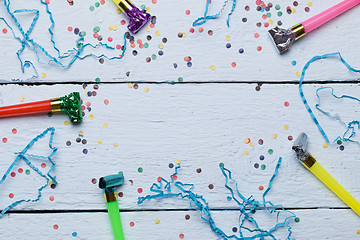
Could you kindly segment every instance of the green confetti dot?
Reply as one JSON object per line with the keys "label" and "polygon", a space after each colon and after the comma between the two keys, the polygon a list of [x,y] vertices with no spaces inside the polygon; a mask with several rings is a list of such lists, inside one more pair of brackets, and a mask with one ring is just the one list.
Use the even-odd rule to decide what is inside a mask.
{"label": "green confetti dot", "polygon": [[100,5],[99,1],[98,3],[97,1],[95,4],[95,7],[99,7]]}
{"label": "green confetti dot", "polygon": [[283,14],[280,10],[277,14],[280,18]]}
{"label": "green confetti dot", "polygon": [[76,46],[78,46],[76,47],[80,49],[82,46],[81,42],[80,44],[79,42]]}
{"label": "green confetti dot", "polygon": [[48,117],[52,117],[53,113],[52,115],[52,112],[50,112],[46,115],[48,115]]}
{"label": "green confetti dot", "polygon": [[80,33],[82,37],[86,36],[86,32],[85,31],[81,31]]}
{"label": "green confetti dot", "polygon": [[173,81],[171,81],[170,84],[173,85],[176,83]]}
{"label": "green confetti dot", "polygon": [[280,8],[280,5],[276,5],[275,8],[277,10],[281,9]]}
{"label": "green confetti dot", "polygon": [[293,220],[296,222],[300,222],[300,218],[298,217],[297,217]]}
{"label": "green confetti dot", "polygon": [[220,163],[219,166],[220,167],[224,167],[224,163]]}
{"label": "green confetti dot", "polygon": [[94,6],[91,6],[89,7],[90,11],[94,11],[95,7],[94,9]]}
{"label": "green confetti dot", "polygon": [[26,170],[25,172],[27,176],[28,175],[30,174],[30,170]]}
{"label": "green confetti dot", "polygon": [[96,33],[100,31],[100,27],[98,26],[97,26],[93,28],[93,32]]}
{"label": "green confetti dot", "polygon": [[145,48],[148,48],[149,46],[148,42],[147,44],[146,42],[144,45]]}
{"label": "green confetti dot", "polygon": [[119,171],[118,174],[123,175],[123,171]]}
{"label": "green confetti dot", "polygon": [[141,9],[144,9],[142,10],[146,9],[146,5],[142,4],[141,7]]}
{"label": "green confetti dot", "polygon": [[271,18],[271,13],[267,13],[267,17],[270,18]]}
{"label": "green confetti dot", "polygon": [[265,170],[266,169],[266,165],[264,164],[262,164],[261,167],[262,170]]}
{"label": "green confetti dot", "polygon": [[340,145],[342,144],[342,141],[341,140],[337,140],[337,144]]}
{"label": "green confetti dot", "polygon": [[179,82],[183,82],[183,77],[179,77],[178,80]]}
{"label": "green confetti dot", "polygon": [[95,77],[95,82],[98,83],[100,82],[100,78],[98,76],[96,79]]}
{"label": "green confetti dot", "polygon": [[138,170],[139,173],[142,173],[143,172],[143,168],[141,167],[139,167]]}
{"label": "green confetti dot", "polygon": [[270,148],[268,151],[269,154],[272,154],[273,152],[272,148],[271,150]]}
{"label": "green confetti dot", "polygon": [[158,57],[154,54],[152,54],[151,58],[154,60]]}

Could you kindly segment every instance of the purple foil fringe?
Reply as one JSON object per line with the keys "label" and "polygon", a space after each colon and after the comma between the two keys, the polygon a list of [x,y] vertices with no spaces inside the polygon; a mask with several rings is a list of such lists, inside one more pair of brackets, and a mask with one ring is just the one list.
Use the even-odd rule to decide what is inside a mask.
{"label": "purple foil fringe", "polygon": [[150,14],[145,11],[147,10],[141,10],[137,8],[133,3],[130,10],[130,8],[125,11],[125,15],[128,17],[129,21],[128,28],[131,32],[135,34],[136,33],[148,22],[151,16]]}

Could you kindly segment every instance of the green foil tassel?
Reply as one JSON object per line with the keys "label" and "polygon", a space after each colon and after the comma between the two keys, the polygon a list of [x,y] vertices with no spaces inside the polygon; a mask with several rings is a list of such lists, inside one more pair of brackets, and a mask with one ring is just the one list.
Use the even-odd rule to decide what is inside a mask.
{"label": "green foil tassel", "polygon": [[74,92],[67,95],[63,96],[65,97],[60,97],[60,109],[68,114],[69,117],[71,122],[75,123],[79,123],[82,121],[83,117],[82,118],[81,104],[80,93],[78,92]]}

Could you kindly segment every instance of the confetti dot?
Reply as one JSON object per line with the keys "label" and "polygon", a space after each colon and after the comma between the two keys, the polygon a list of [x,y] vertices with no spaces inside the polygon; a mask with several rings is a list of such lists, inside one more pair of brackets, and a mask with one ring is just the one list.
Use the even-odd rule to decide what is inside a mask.
{"label": "confetti dot", "polygon": [[232,62],[231,65],[232,67],[236,67],[237,63],[236,65],[236,62]]}
{"label": "confetti dot", "polygon": [[310,8],[312,6],[312,2],[308,2],[307,4]]}
{"label": "confetti dot", "polygon": [[262,164],[261,167],[262,170],[265,170],[266,169],[266,165],[264,164]]}
{"label": "confetti dot", "polygon": [[296,222],[300,222],[300,218],[298,217],[297,217],[293,220]]}
{"label": "confetti dot", "polygon": [[54,196],[50,196],[49,199],[50,201],[54,201],[55,197],[54,199]]}
{"label": "confetti dot", "polygon": [[287,102],[284,102],[284,106],[287,107],[289,106],[289,102],[285,101]]}
{"label": "confetti dot", "polygon": [[259,38],[259,33],[255,33],[254,36],[255,38]]}
{"label": "confetti dot", "polygon": [[5,34],[8,32],[6,28],[5,28],[1,31]]}
{"label": "confetti dot", "polygon": [[342,151],[344,150],[344,146],[342,145],[338,148]]}
{"label": "confetti dot", "polygon": [[228,34],[226,37],[227,42],[228,41],[232,40],[231,39],[231,38]]}
{"label": "confetti dot", "polygon": [[278,136],[275,132],[272,137],[273,137],[275,140]]}
{"label": "confetti dot", "polygon": [[257,51],[261,51],[262,49],[261,45],[260,47],[259,45],[257,48]]}
{"label": "confetti dot", "polygon": [[158,29],[155,33],[155,35],[159,36],[160,35],[160,31]]}
{"label": "confetti dot", "polygon": [[54,226],[53,224],[53,229],[56,230],[60,227],[56,224]]}
{"label": "confetti dot", "polygon": [[198,30],[201,34],[204,30],[201,26]]}
{"label": "confetti dot", "polygon": [[358,229],[357,232],[357,234],[360,234],[360,229]]}
{"label": "confetti dot", "polygon": [[99,139],[98,142],[98,144],[102,144],[103,142],[103,140]]}
{"label": "confetti dot", "polygon": [[9,198],[14,198],[14,194],[12,193],[10,193],[9,196]]}
{"label": "confetti dot", "polygon": [[74,237],[76,237],[78,235],[77,232],[73,232],[72,235]]}
{"label": "confetti dot", "polygon": [[147,87],[145,87],[144,90],[145,92],[149,92],[149,88]]}
{"label": "confetti dot", "polygon": [[264,160],[264,156],[262,155],[261,154],[259,158],[262,162]]}
{"label": "confetti dot", "polygon": [[288,125],[284,125],[284,129],[287,130],[289,129],[289,126]]}
{"label": "confetti dot", "polygon": [[142,193],[143,191],[143,189],[141,188],[139,188],[137,189],[138,193]]}
{"label": "confetti dot", "polygon": [[244,154],[247,155],[249,154],[249,151],[248,150],[244,150]]}
{"label": "confetti dot", "polygon": [[182,239],[184,238],[184,234],[179,234],[179,238]]}
{"label": "confetti dot", "polygon": [[88,150],[87,149],[83,149],[83,153],[86,154],[88,153]]}
{"label": "confetti dot", "polygon": [[65,120],[67,121],[64,121],[64,125],[67,125],[65,126],[69,125],[69,121]]}
{"label": "confetti dot", "polygon": [[258,140],[259,145],[263,145],[263,140],[261,139]]}
{"label": "confetti dot", "polygon": [[269,149],[268,152],[270,154],[274,153],[273,152],[273,149]]}
{"label": "confetti dot", "polygon": [[41,76],[43,78],[47,77],[46,76],[46,73],[42,73]]}
{"label": "confetti dot", "polygon": [[159,224],[160,222],[160,220],[159,219],[155,219],[155,224]]}
{"label": "confetti dot", "polygon": [[323,145],[323,149],[324,147],[326,149],[328,146],[327,142],[326,144],[325,142]]}
{"label": "confetti dot", "polygon": [[242,48],[240,48],[239,51],[240,54],[244,53],[244,49]]}
{"label": "confetti dot", "polygon": [[97,182],[97,179],[95,178],[94,178],[90,181],[94,184],[98,183]]}
{"label": "confetti dot", "polygon": [[294,60],[291,62],[292,66],[296,66],[297,62]]}
{"label": "confetti dot", "polygon": [[143,168],[141,167],[139,167],[138,170],[139,173],[142,173],[143,172]]}
{"label": "confetti dot", "polygon": [[222,167],[220,168],[224,167],[224,163],[219,163],[219,167]]}
{"label": "confetti dot", "polygon": [[296,73],[297,78],[298,77],[302,74],[298,71]]}
{"label": "confetti dot", "polygon": [[341,140],[337,140],[337,144],[340,145],[342,144],[342,141]]}
{"label": "confetti dot", "polygon": [[24,100],[24,97],[21,97],[19,98],[20,102],[24,102],[25,98]]}
{"label": "confetti dot", "polygon": [[42,168],[46,168],[46,164],[44,163],[42,163],[41,166]]}
{"label": "confetti dot", "polygon": [[215,66],[213,65],[211,65],[210,68],[211,70],[215,70]]}
{"label": "confetti dot", "polygon": [[249,143],[250,141],[250,139],[249,138],[245,138],[244,141],[245,143]]}
{"label": "confetti dot", "polygon": [[185,13],[186,15],[190,15],[190,10],[186,10]]}
{"label": "confetti dot", "polygon": [[181,162],[180,158],[179,160],[178,158],[176,161],[176,164],[180,164]]}
{"label": "confetti dot", "polygon": [[254,168],[259,168],[259,164],[257,163],[255,163],[254,166]]}
{"label": "confetti dot", "polygon": [[23,173],[23,169],[21,168],[19,168],[18,171],[20,174]]}
{"label": "confetti dot", "polygon": [[114,147],[118,147],[120,145],[116,142],[114,143],[113,144]]}
{"label": "confetti dot", "polygon": [[261,184],[258,188],[261,192],[264,188]]}
{"label": "confetti dot", "polygon": [[10,176],[11,174],[11,177],[15,177],[16,175],[16,173],[15,172],[11,172]]}
{"label": "confetti dot", "polygon": [[209,189],[213,189],[214,187],[214,185],[212,184],[210,184],[208,185]]}
{"label": "confetti dot", "polygon": [[90,120],[94,119],[94,115],[90,114],[89,117],[89,119],[92,119]]}
{"label": "confetti dot", "polygon": [[30,170],[26,170],[25,173],[27,175],[31,174],[30,173]]}
{"label": "confetti dot", "polygon": [[185,215],[185,219],[188,220],[190,219],[190,215],[186,214],[188,215]]}

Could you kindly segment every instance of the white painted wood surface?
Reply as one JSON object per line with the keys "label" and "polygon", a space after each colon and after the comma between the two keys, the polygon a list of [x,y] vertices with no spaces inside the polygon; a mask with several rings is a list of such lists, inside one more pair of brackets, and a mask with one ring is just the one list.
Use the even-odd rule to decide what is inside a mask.
{"label": "white painted wood surface", "polygon": [[[352,143],[342,143],[345,148],[342,152],[336,142],[323,149],[324,141],[301,101],[297,84],[284,84],[283,81],[296,83],[299,79],[296,73],[301,71],[305,63],[315,55],[339,51],[350,65],[359,69],[359,25],[356,21],[360,7],[355,8],[297,42],[287,54],[278,56],[267,34],[268,28],[255,26],[258,21],[264,24],[263,13],[256,11],[255,1],[238,2],[230,21],[231,28],[226,28],[226,11],[219,19],[207,21],[201,34],[197,26],[194,33],[189,32],[193,20],[203,15],[204,1],[158,1],[155,5],[149,0],[133,0],[139,7],[143,4],[151,8],[150,13],[157,17],[157,24],[148,32],[144,29],[134,37],[150,44],[148,48],[128,47],[123,60],[106,61],[102,65],[95,57],[77,61],[68,69],[62,69],[53,64],[49,66],[37,63],[36,57],[30,49],[23,53],[23,60],[31,60],[35,64],[39,74],[46,73],[45,77],[31,80],[40,84],[46,82],[60,84],[35,86],[11,84],[0,85],[0,106],[29,102],[61,96],[73,91],[79,91],[83,100],[92,110],[86,109],[84,121],[79,125],[68,124],[68,116],[61,114],[32,116],[0,120],[0,177],[15,158],[14,152],[21,151],[29,141],[48,127],[55,127],[54,145],[59,149],[54,158],[57,164],[54,172],[59,183],[55,189],[46,187],[39,202],[20,205],[13,210],[22,212],[6,214],[0,221],[0,239],[112,239],[110,225],[101,191],[91,180],[123,170],[126,181],[118,190],[124,194],[119,199],[126,239],[179,239],[179,234],[184,234],[184,239],[216,239],[215,235],[196,212],[190,211],[189,202],[178,199],[150,200],[139,206],[136,198],[150,194],[149,187],[160,177],[169,178],[174,169],[168,166],[179,158],[182,162],[177,180],[195,184],[194,192],[204,195],[220,227],[230,234],[237,223],[238,212],[234,203],[227,200],[229,193],[224,186],[224,179],[218,166],[221,162],[232,171],[242,194],[259,199],[262,195],[259,186],[266,188],[279,157],[283,156],[283,162],[268,199],[293,210],[300,219],[300,223],[292,223],[293,239],[358,239],[358,217],[328,189],[316,178],[299,164],[291,150],[292,142],[287,137],[295,138],[303,131],[309,135],[309,151],[356,199],[360,199],[359,145]],[[93,11],[88,8],[94,4],[76,0],[73,7],[66,1],[53,1],[49,5],[55,20],[55,42],[62,53],[75,46],[76,36],[66,29],[70,26],[86,32],[85,42],[96,44],[97,40],[92,37],[94,27],[99,25],[104,44],[109,36],[114,39],[109,45],[123,44],[123,37],[126,27],[119,22],[126,17],[116,13],[116,8],[110,0]],[[315,90],[322,86],[333,86],[337,95],[347,94],[359,98],[359,75],[349,72],[335,57],[311,64],[304,81],[352,81],[354,84],[305,84],[304,89],[308,101],[327,134],[334,139],[345,131],[342,126],[314,109],[316,102]],[[29,175],[16,171],[30,169],[22,162],[15,167],[16,176],[8,179],[0,187],[0,210],[15,200],[25,198],[37,198],[37,188],[45,182],[32,170]],[[33,72],[22,73],[15,53],[21,46],[10,33],[0,33],[0,81],[6,83],[15,78],[27,79]],[[293,6],[293,1],[272,1],[273,5],[280,4],[284,16],[278,17],[273,7],[271,11],[273,23],[281,20],[285,29],[318,13],[341,0],[319,1],[313,2],[308,13],[303,10],[308,1],[300,1],[295,14],[286,14],[286,6]],[[40,9],[40,17],[31,36],[45,47],[50,48],[50,38],[47,29],[50,23],[43,6],[37,1],[12,1],[11,9],[28,8]],[[359,120],[359,104],[352,101],[335,101],[326,90],[321,96],[326,110],[339,111],[346,121]],[[49,153],[45,138],[33,147],[32,153]],[[106,51],[102,48],[92,53],[119,56],[120,50]],[[217,12],[222,2],[213,0],[209,13]],[[94,82],[97,77],[101,79],[98,90],[94,89],[94,83],[82,87],[83,82]],[[49,169],[49,162],[37,162],[38,168],[45,172]],[[164,45],[163,56],[156,54],[164,37],[168,39]],[[255,90],[258,82],[273,82],[262,86],[260,91]],[[183,59],[187,56],[191,57],[192,67],[188,67]],[[86,143],[76,142],[81,130]],[[254,167],[255,163],[267,165],[265,171]],[[21,19],[26,27],[31,19],[25,15]],[[146,64],[145,58],[157,55],[157,59]],[[9,18],[1,5],[0,17]],[[184,84],[167,84],[176,81],[182,76]],[[186,38],[178,38],[178,32],[186,32]],[[277,237],[284,240],[284,231],[279,231]],[[250,138],[254,146],[245,143],[244,138]],[[137,90],[127,84],[138,82]],[[87,96],[88,91],[96,91],[96,96]],[[117,31],[108,30],[113,25],[119,26]],[[183,219],[186,214],[192,215],[189,221]],[[263,216],[265,227],[271,223]],[[0,20],[0,30],[7,27]],[[151,42],[146,40],[147,35],[153,36]],[[131,53],[134,49],[138,51],[137,57]],[[246,51],[241,55],[238,48],[242,48]],[[185,10],[191,10],[190,16],[185,14]],[[261,51],[256,50],[257,46],[263,46]],[[254,38],[254,33],[259,33],[259,38]],[[226,48],[226,43],[231,43],[231,48]],[[264,141],[263,146],[258,143],[259,139]],[[262,161],[258,159],[260,155],[266,158]],[[214,189],[209,189],[209,184],[214,184]],[[161,224],[155,224],[155,219],[159,219]],[[60,227],[56,230],[52,229],[55,224]],[[250,11],[243,10],[250,5]],[[228,34],[232,40],[225,40]],[[267,152],[273,148],[273,155]],[[11,192],[15,198],[8,198]],[[134,228],[128,225],[134,221]]]}

